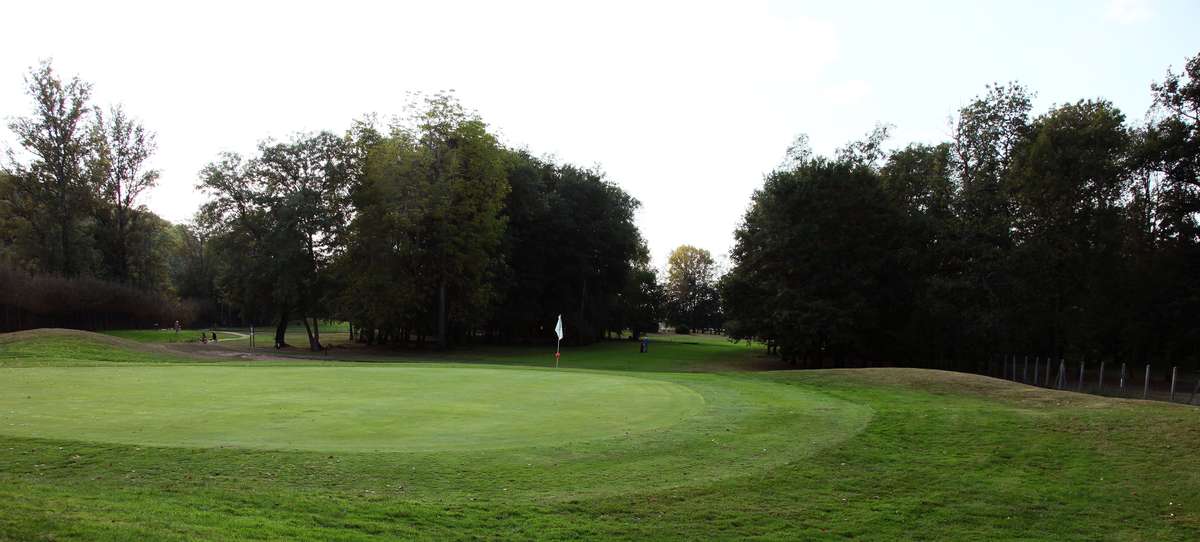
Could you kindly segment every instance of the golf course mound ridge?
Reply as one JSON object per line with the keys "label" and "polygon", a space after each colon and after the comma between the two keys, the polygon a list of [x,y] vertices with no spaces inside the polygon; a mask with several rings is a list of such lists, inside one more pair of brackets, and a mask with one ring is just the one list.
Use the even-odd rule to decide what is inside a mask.
{"label": "golf course mound ridge", "polygon": [[205,361],[211,359],[179,350],[167,348],[159,344],[142,343],[135,341],[87,331],[56,328],[41,328],[0,334],[0,366],[30,363],[37,365],[81,364],[188,362]]}

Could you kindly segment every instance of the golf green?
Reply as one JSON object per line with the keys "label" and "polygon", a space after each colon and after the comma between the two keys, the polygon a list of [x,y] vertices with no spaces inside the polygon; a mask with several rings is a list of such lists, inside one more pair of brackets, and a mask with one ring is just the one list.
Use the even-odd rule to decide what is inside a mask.
{"label": "golf green", "polygon": [[327,451],[407,451],[470,450],[540,446],[625,435],[670,426],[698,413],[705,406],[702,396],[685,386],[665,381],[591,372],[433,366],[346,367],[182,367],[136,366],[115,368],[45,367],[8,370],[0,384],[0,433],[17,436],[158,446],[203,447],[233,447]]}

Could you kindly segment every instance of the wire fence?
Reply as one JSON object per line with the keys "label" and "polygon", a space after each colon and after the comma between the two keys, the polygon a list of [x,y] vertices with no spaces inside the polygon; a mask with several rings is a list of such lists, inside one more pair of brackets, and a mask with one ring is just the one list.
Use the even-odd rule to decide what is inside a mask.
{"label": "wire fence", "polygon": [[1001,356],[989,364],[987,372],[992,376],[1040,387],[1101,395],[1162,401],[1192,405],[1200,404],[1200,371],[1185,371],[1176,366],[1172,367],[1108,362],[1070,362],[1061,358],[1010,354]]}

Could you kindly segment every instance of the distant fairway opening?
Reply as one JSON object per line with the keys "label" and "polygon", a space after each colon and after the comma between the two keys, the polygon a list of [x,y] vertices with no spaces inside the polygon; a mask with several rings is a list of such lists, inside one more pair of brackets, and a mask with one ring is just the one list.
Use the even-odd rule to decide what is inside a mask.
{"label": "distant fairway opening", "polygon": [[565,442],[619,436],[671,426],[703,410],[704,400],[698,393],[680,384],[628,376],[549,370],[437,367],[134,367],[44,367],[7,370],[0,386],[0,433],[17,436],[176,447],[211,447],[228,446],[265,449],[329,451],[406,451],[471,450],[553,445]]}

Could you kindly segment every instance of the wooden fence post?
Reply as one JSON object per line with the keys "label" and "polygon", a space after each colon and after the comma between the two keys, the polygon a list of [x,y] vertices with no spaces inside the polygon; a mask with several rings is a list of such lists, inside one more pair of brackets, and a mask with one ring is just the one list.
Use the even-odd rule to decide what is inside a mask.
{"label": "wooden fence post", "polygon": [[1150,364],[1147,364],[1146,367],[1144,380],[1144,384],[1143,399],[1147,399],[1148,397],[1149,386],[1150,374],[1150,368],[1151,368]]}
{"label": "wooden fence post", "polygon": [[1126,368],[1126,364],[1123,362],[1121,365],[1119,385],[1119,389],[1122,395],[1124,395],[1126,391],[1126,375],[1127,377]]}
{"label": "wooden fence post", "polygon": [[1040,356],[1035,358],[1035,364],[1033,376],[1033,383],[1035,386],[1038,385],[1038,379],[1040,364]]}
{"label": "wooden fence post", "polygon": [[1097,393],[1103,393],[1104,377],[1105,362],[1102,360],[1099,371],[1098,386]]}
{"label": "wooden fence post", "polygon": [[1083,389],[1083,385],[1085,368],[1085,362],[1081,361],[1080,364],[1080,370],[1079,377],[1077,385],[1077,391],[1082,393]]}
{"label": "wooden fence post", "polygon": [[1066,381],[1066,371],[1065,358],[1060,358],[1060,365],[1058,373],[1058,377],[1056,380],[1056,388],[1061,390],[1065,389]]}
{"label": "wooden fence post", "polygon": [[1176,385],[1177,375],[1177,366],[1172,367],[1172,375],[1171,380],[1169,400],[1172,402],[1174,401]]}

